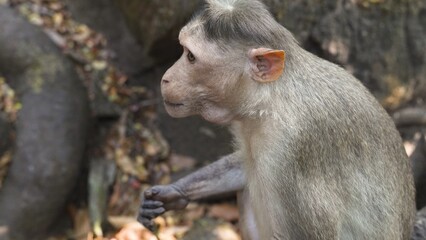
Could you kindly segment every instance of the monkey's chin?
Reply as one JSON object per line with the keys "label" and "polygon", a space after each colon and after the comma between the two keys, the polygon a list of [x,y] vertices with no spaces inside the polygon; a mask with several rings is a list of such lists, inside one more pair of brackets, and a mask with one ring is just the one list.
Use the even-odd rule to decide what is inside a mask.
{"label": "monkey's chin", "polygon": [[184,105],[176,105],[164,104],[166,110],[169,115],[174,118],[182,118],[187,117],[193,115]]}
{"label": "monkey's chin", "polygon": [[227,109],[223,109],[216,107],[209,106],[211,107],[203,109],[200,114],[206,121],[222,125],[227,125],[231,123],[234,119],[234,115],[229,111]]}

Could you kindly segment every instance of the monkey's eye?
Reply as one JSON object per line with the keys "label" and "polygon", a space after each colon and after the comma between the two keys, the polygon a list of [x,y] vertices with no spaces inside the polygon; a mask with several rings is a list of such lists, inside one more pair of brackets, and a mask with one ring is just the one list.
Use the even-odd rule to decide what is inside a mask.
{"label": "monkey's eye", "polygon": [[190,63],[194,63],[196,59],[192,52],[190,51],[188,51],[187,58]]}

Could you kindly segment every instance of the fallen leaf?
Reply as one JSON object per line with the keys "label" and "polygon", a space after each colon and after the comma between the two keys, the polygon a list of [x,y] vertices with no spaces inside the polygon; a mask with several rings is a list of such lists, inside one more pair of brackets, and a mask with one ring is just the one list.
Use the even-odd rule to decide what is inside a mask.
{"label": "fallen leaf", "polygon": [[4,226],[0,226],[0,236],[8,233],[8,227]]}
{"label": "fallen leaf", "polygon": [[63,14],[59,13],[55,13],[52,18],[53,18],[53,22],[55,26],[56,27],[57,27],[63,23],[64,18]]}
{"label": "fallen leaf", "polygon": [[157,237],[142,225],[137,222],[132,222],[134,223],[130,223],[125,226],[114,236],[116,240],[157,240]]}
{"label": "fallen leaf", "polygon": [[214,234],[217,236],[217,240],[241,240],[240,236],[237,233],[229,224],[224,224],[217,227],[213,230]]}
{"label": "fallen leaf", "polygon": [[172,153],[169,159],[169,162],[172,168],[172,171],[176,172],[177,171],[193,169],[196,164],[196,160],[195,159],[188,156]]}
{"label": "fallen leaf", "polygon": [[31,13],[28,17],[30,22],[35,25],[39,26],[43,25],[44,22],[40,15],[36,13]]}
{"label": "fallen leaf", "polygon": [[173,226],[166,228],[164,231],[160,232],[159,237],[162,240],[170,240],[181,239],[189,229],[189,226]]}
{"label": "fallen leaf", "polygon": [[408,156],[411,156],[414,151],[416,147],[416,143],[409,141],[405,141],[404,144],[405,149]]}
{"label": "fallen leaf", "polygon": [[111,223],[111,225],[118,229],[120,229],[126,226],[127,225],[131,224],[136,222],[137,224],[136,218],[131,216],[109,216],[108,219],[109,223]]}
{"label": "fallen leaf", "polygon": [[10,151],[8,151],[1,156],[0,157],[0,168],[2,168],[6,166],[11,162],[12,158],[12,152]]}
{"label": "fallen leaf", "polygon": [[206,207],[202,205],[199,205],[194,203],[190,203],[186,209],[185,215],[185,219],[189,221],[193,221],[200,218],[204,215]]}
{"label": "fallen leaf", "polygon": [[74,213],[73,217],[74,233],[75,236],[84,236],[88,235],[91,231],[90,221],[89,214],[87,209],[77,209]]}
{"label": "fallen leaf", "polygon": [[54,31],[50,29],[45,29],[44,31],[46,34],[55,44],[56,45],[61,48],[65,48],[67,43],[66,39],[55,31]]}
{"label": "fallen leaf", "polygon": [[73,36],[73,40],[77,42],[83,42],[90,36],[91,32],[89,28],[85,25],[79,25],[76,30],[76,34]]}
{"label": "fallen leaf", "polygon": [[210,217],[222,219],[226,221],[237,221],[239,218],[239,213],[238,208],[234,205],[226,203],[222,204],[220,204],[211,206],[209,210],[208,215]]}
{"label": "fallen leaf", "polygon": [[92,66],[94,69],[99,71],[102,70],[106,69],[108,65],[106,61],[101,61],[97,60],[93,62],[92,61]]}

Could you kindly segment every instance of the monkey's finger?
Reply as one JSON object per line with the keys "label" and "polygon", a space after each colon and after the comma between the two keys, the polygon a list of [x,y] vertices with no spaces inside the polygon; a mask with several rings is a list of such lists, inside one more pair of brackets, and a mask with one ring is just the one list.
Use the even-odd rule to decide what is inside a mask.
{"label": "monkey's finger", "polygon": [[151,219],[156,217],[162,214],[166,211],[165,208],[161,207],[162,208],[152,209],[141,209],[139,213],[139,216],[146,218],[150,218]]}
{"label": "monkey's finger", "polygon": [[155,230],[154,229],[155,224],[154,223],[152,220],[142,217],[143,216],[138,216],[138,219],[137,219],[139,223],[140,223],[144,226],[151,231]]}
{"label": "monkey's finger", "polygon": [[158,188],[154,187],[153,187],[152,188],[145,191],[144,194],[145,197],[150,198],[158,194],[161,191]]}
{"label": "monkey's finger", "polygon": [[164,206],[163,202],[159,201],[148,200],[144,200],[142,204],[142,208],[145,209],[156,209]]}

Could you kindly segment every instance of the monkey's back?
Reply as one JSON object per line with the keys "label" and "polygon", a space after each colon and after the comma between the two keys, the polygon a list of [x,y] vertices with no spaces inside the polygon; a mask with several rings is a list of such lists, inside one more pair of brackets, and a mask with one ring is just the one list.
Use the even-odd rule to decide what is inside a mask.
{"label": "monkey's back", "polygon": [[[275,159],[253,159],[273,162],[274,169],[262,169],[259,163],[252,167],[260,172],[257,179],[249,179],[249,185],[258,193],[260,188],[268,188],[271,183],[271,189],[262,189],[266,193],[276,193],[281,202],[257,211],[265,211],[277,216],[275,222],[268,222],[264,214],[264,221],[274,226],[275,236],[279,239],[286,239],[279,236],[288,236],[292,239],[373,239],[378,240],[409,239],[415,210],[414,203],[414,189],[409,160],[402,145],[401,139],[392,120],[381,106],[359,81],[344,70],[329,62],[310,56],[310,61],[303,62],[308,73],[290,79],[286,86],[288,95],[284,101],[282,134],[276,134],[272,136],[284,136],[286,139],[268,139],[277,143],[270,146],[269,152],[275,152]],[[273,176],[280,179],[278,185],[268,181]],[[262,199],[253,195],[254,201],[265,201],[265,196],[261,193]]]}

